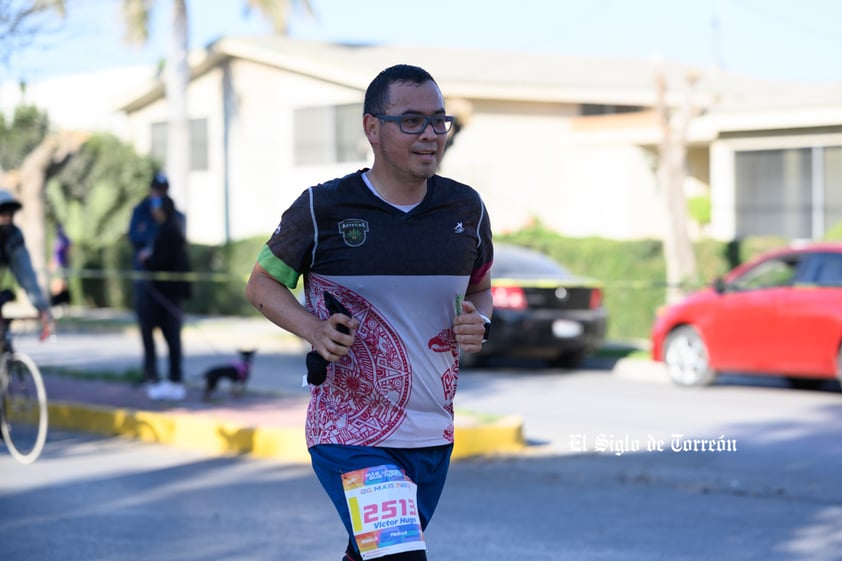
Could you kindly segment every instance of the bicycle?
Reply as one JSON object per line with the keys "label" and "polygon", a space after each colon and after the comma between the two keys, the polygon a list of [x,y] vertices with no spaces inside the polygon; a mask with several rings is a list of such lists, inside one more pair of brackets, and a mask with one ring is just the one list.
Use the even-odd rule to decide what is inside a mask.
{"label": "bicycle", "polygon": [[40,371],[35,363],[27,354],[14,351],[11,325],[14,319],[28,319],[26,318],[5,318],[2,313],[2,306],[16,298],[11,290],[0,290],[0,324],[2,347],[0,351],[0,433],[11,455],[18,461],[25,464],[33,463],[40,455],[45,445],[48,428],[48,408],[46,391]]}

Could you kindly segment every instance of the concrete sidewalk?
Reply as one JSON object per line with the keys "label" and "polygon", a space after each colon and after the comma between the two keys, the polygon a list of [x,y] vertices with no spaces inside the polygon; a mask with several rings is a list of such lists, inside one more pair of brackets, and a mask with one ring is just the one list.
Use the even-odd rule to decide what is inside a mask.
{"label": "concrete sidewalk", "polygon": [[[107,381],[101,378],[125,378],[125,373],[139,370],[142,352],[139,336],[130,315],[107,316],[110,312],[94,311],[102,316],[85,327],[82,322],[60,323],[55,339],[44,343],[38,342],[33,329],[21,332],[15,336],[16,349],[30,355],[43,370],[50,407],[50,427],[109,435],[118,435],[199,450],[214,454],[244,454],[300,462],[309,462],[303,430],[309,391],[301,385],[306,349],[302,342],[260,318],[188,318],[183,335],[185,379],[189,394],[183,402],[173,403],[151,401],[146,396],[144,389],[123,381]],[[457,408],[455,458],[516,452],[525,448],[522,421],[518,416],[498,418],[481,414],[461,412]],[[211,402],[202,402],[203,372],[208,368],[233,361],[241,348],[257,348],[246,395],[233,397],[223,381]],[[158,344],[161,371],[165,372],[166,345],[159,339]],[[85,312],[84,320],[91,320],[92,312]]]}

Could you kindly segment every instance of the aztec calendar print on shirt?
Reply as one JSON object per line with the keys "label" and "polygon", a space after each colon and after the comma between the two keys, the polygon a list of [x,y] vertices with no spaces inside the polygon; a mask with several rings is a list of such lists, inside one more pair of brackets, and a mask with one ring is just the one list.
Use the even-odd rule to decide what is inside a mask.
{"label": "aztec calendar print on shirt", "polygon": [[399,337],[383,317],[352,292],[312,274],[309,290],[311,305],[322,314],[325,308],[323,290],[330,291],[360,323],[351,352],[330,366],[327,381],[320,386],[312,387],[312,398],[307,411],[306,435],[308,446],[327,442],[349,445],[373,445],[388,437],[401,423],[410,396],[412,371],[407,355]]}

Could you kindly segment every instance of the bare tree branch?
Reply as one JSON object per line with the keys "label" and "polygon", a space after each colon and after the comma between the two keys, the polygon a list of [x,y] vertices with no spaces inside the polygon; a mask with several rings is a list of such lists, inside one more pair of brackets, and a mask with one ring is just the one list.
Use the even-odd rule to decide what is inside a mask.
{"label": "bare tree branch", "polygon": [[27,2],[23,2],[12,0],[0,0],[0,62],[6,63],[15,52],[31,44],[39,33],[50,32],[51,18],[57,15],[63,19],[65,15],[65,0],[31,0]]}

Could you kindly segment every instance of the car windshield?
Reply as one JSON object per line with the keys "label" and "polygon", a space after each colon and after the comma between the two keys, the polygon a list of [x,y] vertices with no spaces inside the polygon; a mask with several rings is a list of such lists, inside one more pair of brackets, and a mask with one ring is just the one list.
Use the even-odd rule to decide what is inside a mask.
{"label": "car windshield", "polygon": [[495,247],[495,256],[492,268],[492,277],[498,278],[505,277],[521,277],[525,276],[534,277],[573,278],[573,275],[562,266],[546,256],[532,251],[517,248],[501,247]]}

